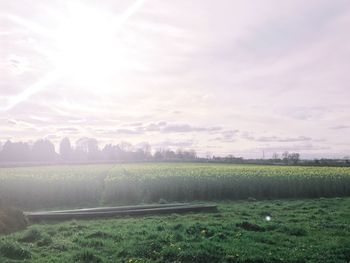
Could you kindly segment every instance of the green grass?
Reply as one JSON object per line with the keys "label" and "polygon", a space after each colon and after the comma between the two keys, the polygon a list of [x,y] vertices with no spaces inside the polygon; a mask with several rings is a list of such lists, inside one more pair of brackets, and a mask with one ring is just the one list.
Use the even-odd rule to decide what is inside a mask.
{"label": "green grass", "polygon": [[[60,223],[53,223],[34,225],[26,230],[6,236],[0,237],[0,262],[138,262],[335,262],[350,262],[350,198],[322,198],[318,199],[296,200],[253,201],[219,202],[219,213],[152,216],[131,218],[127,217],[111,219],[87,221],[71,221]],[[271,216],[271,221],[266,221],[266,216]]]}
{"label": "green grass", "polygon": [[[219,201],[219,213],[154,216],[86,221],[74,221],[34,225],[23,231],[0,237],[0,262],[169,262],[345,262],[350,262],[350,168],[260,166],[248,165],[197,164],[150,164],[59,166],[23,168],[0,168],[0,199],[3,203],[28,210],[88,207],[103,205],[181,201]],[[0,227],[6,227],[8,220],[7,214],[0,213]],[[269,222],[265,217],[272,217]]]}
{"label": "green grass", "polygon": [[148,164],[98,165],[64,166],[5,168],[0,169],[0,199],[11,205],[28,210],[48,209],[59,208],[91,207],[103,204],[109,205],[122,204],[134,204],[164,201],[187,201],[204,200],[209,201],[246,199],[250,197],[258,199],[298,198],[339,197],[350,196],[350,168],[332,167],[303,167],[212,164],[173,163],[169,164],[163,163],[158,164],[150,163]]}

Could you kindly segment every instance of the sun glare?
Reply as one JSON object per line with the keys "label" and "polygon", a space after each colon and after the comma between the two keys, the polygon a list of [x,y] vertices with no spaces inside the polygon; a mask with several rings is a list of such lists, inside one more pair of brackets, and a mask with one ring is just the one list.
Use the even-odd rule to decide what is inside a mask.
{"label": "sun glare", "polygon": [[57,51],[54,58],[54,63],[56,67],[62,69],[68,74],[80,81],[88,82],[93,79],[105,79],[112,72],[116,72],[123,64],[123,51],[117,37],[117,33],[114,27],[113,19],[106,13],[99,10],[80,5],[75,5],[70,7],[70,13],[60,25],[55,34],[55,43],[57,47]]}
{"label": "sun glare", "polygon": [[[138,63],[132,62],[127,45],[122,43],[119,33],[129,18],[141,9],[146,0],[135,0],[132,5],[118,15],[112,14],[95,6],[89,6],[82,3],[76,2],[68,4],[68,12],[57,15],[57,26],[54,28],[47,28],[46,25],[41,25],[34,22],[18,16],[10,14],[5,17],[19,26],[24,28],[45,39],[49,39],[50,45],[45,48],[40,48],[36,49],[51,62],[54,70],[30,85],[20,93],[5,100],[4,105],[0,105],[0,111],[6,111],[26,100],[33,95],[49,87],[53,82],[62,78],[68,78],[81,86],[95,90],[109,92],[113,86],[111,79],[122,73],[134,68]],[[118,88],[119,92],[123,85],[119,82]]]}

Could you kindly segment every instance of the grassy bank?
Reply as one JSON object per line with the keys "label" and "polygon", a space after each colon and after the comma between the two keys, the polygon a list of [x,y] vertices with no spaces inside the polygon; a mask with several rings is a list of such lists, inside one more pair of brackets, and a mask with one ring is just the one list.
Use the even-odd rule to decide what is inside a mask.
{"label": "grassy bank", "polygon": [[87,221],[70,221],[62,223],[33,225],[27,230],[6,236],[0,237],[0,262],[161,262],[345,262],[350,262],[350,227],[349,223],[350,215],[350,198],[325,198],[309,200],[241,201],[219,203],[219,213],[154,216]]}

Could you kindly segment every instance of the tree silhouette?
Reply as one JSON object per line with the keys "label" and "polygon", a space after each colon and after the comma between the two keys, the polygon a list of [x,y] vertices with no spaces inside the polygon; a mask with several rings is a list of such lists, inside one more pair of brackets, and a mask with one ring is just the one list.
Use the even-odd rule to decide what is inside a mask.
{"label": "tree silhouette", "polygon": [[34,143],[34,144],[32,148],[32,157],[34,161],[43,162],[51,162],[55,160],[57,156],[54,145],[48,140],[40,139]]}
{"label": "tree silhouette", "polygon": [[63,138],[60,144],[59,153],[61,157],[62,160],[67,161],[71,160],[72,154],[72,147],[69,138],[65,137],[66,138]]}
{"label": "tree silhouette", "polygon": [[11,162],[27,162],[31,160],[31,153],[29,145],[26,143],[20,142],[16,142],[14,143],[9,140],[3,145],[1,153],[0,158],[2,161]]}

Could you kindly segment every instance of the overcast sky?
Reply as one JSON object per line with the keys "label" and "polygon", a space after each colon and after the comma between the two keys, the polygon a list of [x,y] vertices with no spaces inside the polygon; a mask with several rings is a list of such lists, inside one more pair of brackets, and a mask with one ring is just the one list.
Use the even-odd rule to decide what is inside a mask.
{"label": "overcast sky", "polygon": [[305,158],[321,157],[342,157],[350,153],[350,2],[346,0],[218,0],[150,0],[146,1],[118,0],[109,1],[19,0],[0,0],[0,142],[8,139],[32,141],[45,137],[56,143],[66,135],[74,140],[84,136],[98,138],[101,145],[112,142],[128,141],[135,145],[148,141],[153,147],[194,148],[201,154],[208,152],[222,155],[231,153],[238,156],[261,157],[263,149],[267,158],[274,152],[297,151]]}

